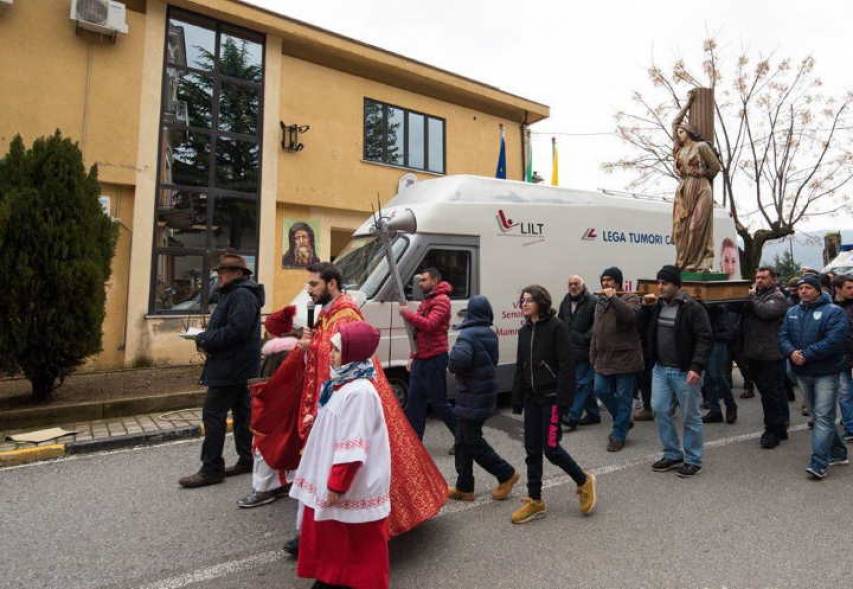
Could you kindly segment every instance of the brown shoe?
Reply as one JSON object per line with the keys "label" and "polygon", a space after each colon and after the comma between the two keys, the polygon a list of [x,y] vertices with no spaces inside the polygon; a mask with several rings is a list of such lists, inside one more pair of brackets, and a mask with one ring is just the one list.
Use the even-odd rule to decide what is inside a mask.
{"label": "brown shoe", "polygon": [[633,421],[653,421],[654,418],[653,413],[650,409],[644,409],[639,410],[634,413],[633,417]]}
{"label": "brown shoe", "polygon": [[492,490],[491,495],[493,499],[499,501],[507,499],[511,493],[515,484],[520,480],[520,476],[516,470],[509,479],[499,484]]}
{"label": "brown shoe", "polygon": [[448,487],[448,498],[452,500],[470,502],[474,501],[475,496],[474,492],[465,492],[458,489],[454,487]]}
{"label": "brown shoe", "polygon": [[233,466],[225,468],[224,475],[228,477],[249,473],[251,473],[253,469],[253,462],[238,461]]}
{"label": "brown shoe", "polygon": [[196,473],[179,479],[179,484],[185,488],[195,488],[207,486],[223,482],[225,477],[224,475],[213,476],[205,474],[200,471]]}
{"label": "brown shoe", "polygon": [[618,452],[624,448],[625,442],[621,440],[616,439],[610,436],[606,450],[609,452]]}

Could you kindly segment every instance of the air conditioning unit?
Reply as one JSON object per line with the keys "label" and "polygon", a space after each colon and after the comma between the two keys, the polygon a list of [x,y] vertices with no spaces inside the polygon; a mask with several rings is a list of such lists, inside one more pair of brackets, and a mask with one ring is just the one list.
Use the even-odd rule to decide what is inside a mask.
{"label": "air conditioning unit", "polygon": [[70,19],[75,21],[78,27],[95,32],[113,36],[118,33],[126,34],[128,30],[126,15],[126,8],[123,3],[111,0],[71,0]]}

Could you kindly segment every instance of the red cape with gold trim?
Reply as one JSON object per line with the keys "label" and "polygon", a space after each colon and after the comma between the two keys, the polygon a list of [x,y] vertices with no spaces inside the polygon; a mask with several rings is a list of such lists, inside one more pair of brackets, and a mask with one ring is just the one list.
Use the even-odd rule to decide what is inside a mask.
{"label": "red cape with gold trim", "polygon": [[[252,425],[256,445],[269,465],[277,469],[295,469],[317,410],[317,401],[322,384],[329,378],[331,367],[331,337],[346,323],[365,320],[356,305],[347,295],[342,295],[320,313],[310,347],[303,355],[297,351],[291,352],[268,382],[252,385]],[[436,515],[446,501],[448,485],[409,423],[395,396],[378,359],[373,357],[376,375],[373,381],[382,402],[389,435],[392,462],[390,531],[392,535],[402,534]]]}

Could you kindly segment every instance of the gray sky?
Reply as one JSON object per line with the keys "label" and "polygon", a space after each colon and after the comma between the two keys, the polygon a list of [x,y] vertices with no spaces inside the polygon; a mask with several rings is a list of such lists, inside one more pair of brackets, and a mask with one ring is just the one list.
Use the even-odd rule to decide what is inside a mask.
{"label": "gray sky", "polygon": [[[249,0],[255,4],[502,88],[551,106],[551,118],[533,127],[534,135],[534,168],[550,181],[550,132],[559,132],[560,185],[584,189],[624,189],[631,177],[603,172],[600,164],[626,153],[623,144],[611,134],[616,111],[630,108],[632,91],[651,89],[645,73],[653,58],[667,70],[681,56],[689,64],[701,64],[703,40],[710,34],[716,37],[723,54],[732,58],[745,51],[753,57],[774,55],[798,60],[810,54],[815,57],[826,92],[839,96],[853,87],[853,69],[849,64],[853,3],[837,0],[810,2],[801,1],[719,0],[715,3],[696,2],[611,0],[606,2],[569,2],[534,0],[512,3],[501,0],[433,0],[429,2],[393,2],[389,0],[324,0],[316,2],[289,0]],[[816,218],[803,227],[853,227],[853,215]]]}

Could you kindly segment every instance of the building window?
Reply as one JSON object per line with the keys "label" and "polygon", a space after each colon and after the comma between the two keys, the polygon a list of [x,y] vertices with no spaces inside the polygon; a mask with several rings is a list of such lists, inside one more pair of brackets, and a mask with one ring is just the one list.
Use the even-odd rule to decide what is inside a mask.
{"label": "building window", "polygon": [[445,170],[445,123],[443,119],[365,98],[364,105],[364,160],[372,161],[443,174]]}
{"label": "building window", "polygon": [[258,251],[264,40],[262,35],[184,11],[170,9],[167,27],[154,238],[150,309],[152,313],[207,313],[213,297],[216,282],[213,270],[220,255],[227,250],[243,255],[254,272]]}

